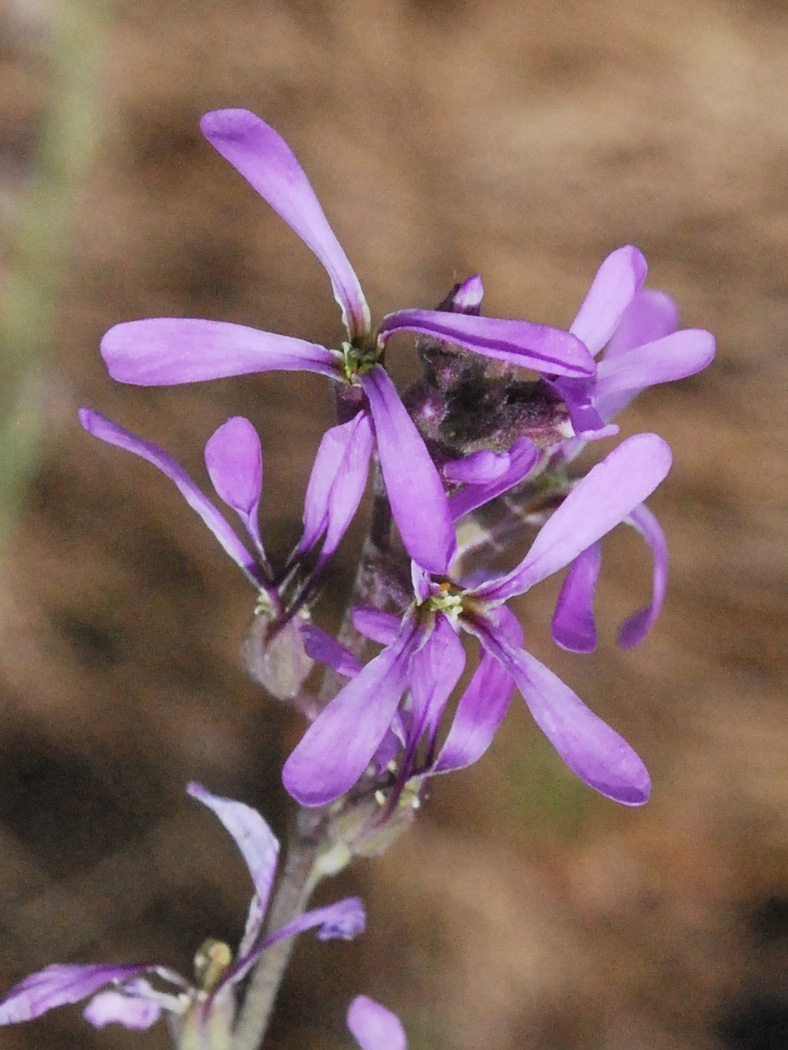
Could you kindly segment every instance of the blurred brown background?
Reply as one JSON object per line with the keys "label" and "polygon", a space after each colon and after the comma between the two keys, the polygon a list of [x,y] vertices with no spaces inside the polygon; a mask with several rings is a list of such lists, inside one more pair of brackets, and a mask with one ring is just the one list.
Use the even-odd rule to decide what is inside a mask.
{"label": "blurred brown background", "polygon": [[[556,587],[547,584],[521,604],[529,645],[635,744],[653,772],[654,800],[640,812],[595,797],[563,770],[517,703],[491,753],[474,769],[439,783],[419,825],[384,860],[363,863],[324,893],[362,892],[370,909],[369,933],[353,945],[300,942],[271,1034],[270,1047],[350,1048],[343,1011],[355,992],[373,994],[403,1015],[414,1050],[774,1050],[788,1046],[788,735],[785,704],[786,438],[788,291],[788,6],[780,1],[572,0],[155,0],[4,0],[0,16],[0,294],[5,294],[4,348],[16,361],[1,395],[19,447],[4,456],[25,497],[7,482],[0,601],[0,979],[3,988],[49,961],[160,960],[185,970],[203,936],[237,937],[250,891],[242,865],[217,823],[183,795],[188,778],[260,806],[281,833],[288,813],[278,774],[300,725],[246,680],[238,655],[254,596],[180,498],[152,469],[83,435],[75,411],[85,403],[168,448],[202,480],[201,446],[227,415],[245,412],[260,427],[266,456],[265,537],[276,552],[295,542],[309,463],[331,408],[324,381],[296,376],[253,378],[168,390],[117,388],[97,355],[100,335],[117,320],[168,314],[228,319],[331,343],[339,321],[324,272],[293,234],[201,138],[196,122],[208,108],[246,105],[279,128],[301,159],[379,317],[397,307],[434,305],[457,277],[483,273],[488,313],[567,325],[602,257],[619,244],[636,243],[651,261],[651,283],[679,299],[685,324],[714,330],[720,355],[708,374],[647,394],[625,419],[625,432],[655,428],[674,446],[676,468],[653,503],[670,538],[673,581],[656,634],[635,653],[615,649],[614,625],[644,599],[649,565],[635,537],[608,540],[600,607],[603,642],[596,657],[570,657],[551,646],[546,624]],[[0,1034],[4,1048],[167,1046],[166,1031],[93,1033],[74,1008]],[[336,566],[323,608],[328,619],[355,552],[351,536]],[[404,343],[395,364],[403,381],[414,367]]]}

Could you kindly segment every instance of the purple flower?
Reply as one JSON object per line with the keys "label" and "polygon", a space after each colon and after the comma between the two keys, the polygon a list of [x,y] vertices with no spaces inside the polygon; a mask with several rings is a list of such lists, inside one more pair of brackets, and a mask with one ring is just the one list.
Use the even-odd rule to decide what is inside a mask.
{"label": "purple flower", "polygon": [[[588,380],[558,378],[550,384],[565,398],[577,437],[566,442],[557,455],[561,462],[570,462],[589,441],[618,431],[612,420],[643,388],[686,377],[704,369],[712,361],[716,347],[712,335],[702,330],[678,330],[678,312],[674,302],[662,292],[640,290],[646,273],[646,262],[637,250],[628,246],[611,254],[603,263],[570,330],[581,338],[595,356],[605,346],[594,377]],[[593,611],[594,594],[601,566],[600,550],[595,546],[586,550],[570,568],[561,590],[553,621],[554,640],[569,651],[588,652],[595,650],[597,634]],[[628,649],[642,642],[656,623],[664,600],[668,568],[667,542],[658,521],[645,506],[637,507],[625,521],[642,535],[651,551],[653,562],[652,602],[620,625],[617,644]]]}
{"label": "purple flower", "polygon": [[[220,426],[205,445],[205,463],[218,497],[238,516],[248,537],[245,543],[174,459],[155,445],[138,438],[89,409],[80,410],[82,426],[95,437],[122,448],[152,463],[177,486],[182,495],[216,537],[223,548],[261,594],[261,608],[273,622],[289,610],[283,607],[276,578],[268,562],[259,529],[258,514],[263,478],[263,461],[259,438],[250,421],[236,416]],[[281,577],[286,581],[296,563],[320,544],[320,554],[309,578],[300,590],[308,595],[311,585],[338,546],[357,509],[366,484],[373,434],[368,416],[357,414],[350,422],[329,429],[321,439],[305,498],[303,536]]]}
{"label": "purple flower", "polygon": [[640,291],[648,271],[645,259],[636,247],[626,246],[615,251],[604,260],[569,331],[583,342],[595,358],[606,347],[592,377],[557,376],[549,382],[566,403],[575,433],[579,439],[594,440],[617,433],[618,427],[610,421],[636,394],[647,387],[691,376],[705,368],[715,356],[715,341],[710,332],[697,329],[678,330],[678,317],[675,305],[664,293]]}
{"label": "purple flower", "polygon": [[347,1012],[347,1025],[362,1050],[407,1050],[407,1039],[399,1018],[380,1004],[365,996],[357,996],[351,1003]]}
{"label": "purple flower", "polygon": [[[641,434],[626,440],[581,480],[540,530],[526,556],[513,571],[468,587],[442,576],[435,578],[413,564],[414,600],[400,621],[378,611],[355,624],[386,647],[351,679],[311,725],[285,765],[282,778],[287,789],[303,806],[318,806],[332,802],[350,790],[368,768],[382,747],[389,753],[403,747],[405,759],[400,768],[400,784],[416,770],[416,748],[425,739],[427,759],[420,772],[430,775],[457,769],[476,761],[489,746],[507,709],[514,685],[518,687],[536,722],[567,765],[594,790],[623,804],[640,805],[647,800],[651,784],[642,762],[625,741],[590,710],[563,682],[522,648],[519,624],[503,604],[569,564],[633,512],[666,476],[672,460],[667,444],[654,434]],[[439,755],[434,757],[438,724],[450,694],[462,672],[465,656],[457,634],[461,629],[477,638],[483,650],[482,661],[460,702],[453,723]],[[331,657],[327,647],[319,645],[312,650]],[[399,702],[407,689],[410,697],[401,711]]]}
{"label": "purple flower", "polygon": [[406,331],[436,338],[483,355],[556,376],[581,377],[593,374],[593,362],[581,341],[572,334],[530,323],[424,310],[409,310],[387,315],[376,331],[372,329],[369,310],[357,277],[329,225],[310,184],[290,148],[273,129],[247,110],[233,109],[206,113],[200,124],[205,136],[313,251],[328,273],[348,337],[339,350],[230,323],[191,319],[150,319],[115,325],[102,340],[102,352],[112,378],[137,385],[170,385],[266,371],[307,371],[320,373],[347,387],[365,415],[371,416],[380,462],[395,519],[409,555],[432,572],[445,572],[453,549],[454,535],[440,477],[381,362],[385,344],[393,332]]}
{"label": "purple flower", "polygon": [[133,966],[56,964],[26,978],[12,990],[0,1004],[0,1024],[10,1024],[35,1019],[55,1007],[90,999],[83,1016],[98,1029],[113,1021],[131,1029],[148,1029],[164,1012],[172,1015],[187,1029],[207,1033],[214,1023],[231,1024],[234,1010],[233,989],[246,975],[267,948],[279,941],[316,927],[319,939],[351,939],[364,930],[364,909],[359,899],[351,898],[305,913],[274,934],[262,936],[263,923],[276,871],[279,844],[261,815],[247,805],[213,795],[194,782],[188,786],[188,793],[213,811],[238,845],[252,878],[254,890],[243,935],[235,961],[227,945],[208,940],[195,959],[197,978],[195,986],[169,967],[145,964]]}

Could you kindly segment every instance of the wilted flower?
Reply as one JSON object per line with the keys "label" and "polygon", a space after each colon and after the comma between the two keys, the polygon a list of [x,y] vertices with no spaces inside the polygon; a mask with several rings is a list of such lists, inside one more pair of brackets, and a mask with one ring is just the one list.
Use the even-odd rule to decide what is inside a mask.
{"label": "wilted flower", "polygon": [[164,1012],[172,1016],[181,1031],[210,1034],[213,1029],[228,1032],[235,1012],[234,987],[241,982],[266,949],[284,939],[316,927],[319,939],[351,939],[364,930],[364,910],[359,898],[348,898],[333,905],[309,911],[271,935],[263,937],[263,923],[276,871],[279,844],[261,815],[246,804],[212,795],[198,784],[191,783],[188,793],[212,810],[236,842],[246,862],[255,890],[250,905],[244,932],[235,960],[227,945],[213,940],[206,941],[195,958],[195,985],[167,966],[144,964],[135,966],[56,964],[28,977],[13,989],[0,1004],[0,1024],[11,1024],[34,1019],[56,1007],[90,999],[83,1016],[98,1029],[113,1021],[131,1029],[148,1029]]}
{"label": "wilted flower", "polygon": [[[354,676],[310,726],[285,765],[282,776],[287,790],[304,806],[319,806],[336,800],[351,789],[374,759],[379,767],[402,744],[405,753],[398,777],[399,787],[414,773],[432,774],[463,767],[481,756],[489,745],[508,707],[513,682],[518,686],[534,718],[565,763],[597,792],[627,805],[641,805],[649,798],[649,777],[640,759],[624,740],[590,710],[563,682],[521,647],[520,627],[503,603],[566,566],[632,513],[666,476],[672,462],[669,448],[659,436],[643,433],[625,441],[582,479],[539,531],[527,555],[510,573],[467,586],[443,576],[434,577],[413,564],[414,600],[400,621],[380,611],[356,619],[356,626],[386,647]],[[458,636],[460,628],[476,637],[484,650],[482,661],[460,704],[441,753],[434,759],[439,719],[464,667],[465,653]],[[416,766],[416,748],[426,738],[428,763]],[[410,689],[410,705],[398,711],[403,693]],[[312,656],[319,656],[319,645],[310,642]]]}
{"label": "wilted flower", "polygon": [[439,474],[381,362],[387,340],[397,330],[428,336],[493,358],[553,376],[581,377],[593,374],[593,361],[580,340],[570,333],[525,322],[484,318],[470,314],[412,309],[391,314],[373,331],[368,307],[356,275],[335,236],[300,165],[282,137],[248,110],[233,109],[207,113],[200,124],[205,136],[301,238],[326,268],[348,336],[339,350],[231,323],[192,319],[149,319],[116,325],[102,340],[102,352],[112,378],[137,385],[171,385],[266,371],[307,371],[322,374],[341,384],[353,406],[371,420],[390,505],[409,555],[431,572],[446,572],[453,549],[454,534]]}

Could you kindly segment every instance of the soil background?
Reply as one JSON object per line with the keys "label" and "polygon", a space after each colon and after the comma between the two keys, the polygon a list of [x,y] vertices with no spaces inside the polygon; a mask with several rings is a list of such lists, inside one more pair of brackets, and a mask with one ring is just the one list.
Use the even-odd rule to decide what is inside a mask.
{"label": "soil background", "polygon": [[[654,798],[642,811],[621,809],[574,783],[517,704],[489,754],[473,769],[440,782],[416,827],[382,860],[364,862],[322,890],[320,900],[361,892],[369,908],[369,933],[351,945],[301,940],[278,1005],[270,1047],[350,1048],[343,1012],[354,993],[372,994],[403,1015],[413,1050],[777,1050],[788,1045],[788,797],[784,627],[788,581],[785,397],[788,386],[788,5],[778,0],[554,0],[136,0],[105,7],[94,79],[95,143],[74,203],[41,396],[42,443],[0,576],[0,982],[3,988],[50,961],[159,960],[185,971],[204,936],[237,939],[250,892],[244,868],[216,821],[183,795],[187,779],[259,806],[281,834],[289,812],[278,774],[301,729],[298,718],[267,699],[245,675],[239,656],[254,596],[174,490],[148,466],[86,437],[75,415],[85,403],[169,450],[203,481],[202,444],[229,414],[247,414],[261,430],[266,461],[263,527],[270,549],[284,554],[297,538],[309,464],[332,407],[324,381],[296,375],[257,377],[165,390],[124,389],[108,380],[97,351],[101,334],[119,320],[160,315],[221,318],[335,344],[340,324],[323,270],[293,234],[199,135],[198,117],[211,108],[246,105],[277,127],[296,151],[362,281],[375,315],[439,302],[455,279],[483,274],[487,313],[567,326],[603,256],[620,244],[637,243],[651,263],[650,284],[676,296],[685,324],[716,332],[719,358],[704,375],[645,394],[624,420],[625,434],[654,428],[672,444],[676,467],[652,503],[669,537],[673,566],[667,605],[653,638],[633,653],[615,648],[615,624],[644,601],[650,566],[635,537],[608,540],[600,599],[601,647],[593,657],[569,657],[550,644],[548,622],[557,584],[546,584],[520,604],[529,646],[632,742],[652,770]],[[61,90],[46,48],[57,5],[5,0],[0,13],[0,279],[20,265],[14,242],[43,129]],[[93,1032],[72,1007],[0,1034],[2,1049],[167,1047],[167,1030]],[[332,569],[320,615],[332,624],[358,541],[355,531]],[[400,383],[415,373],[406,340],[391,354]]]}

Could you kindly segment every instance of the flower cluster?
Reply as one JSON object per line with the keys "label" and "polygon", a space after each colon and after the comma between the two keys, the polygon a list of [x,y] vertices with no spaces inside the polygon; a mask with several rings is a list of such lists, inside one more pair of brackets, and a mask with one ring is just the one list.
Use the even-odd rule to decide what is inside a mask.
{"label": "flower cluster", "polygon": [[[244,109],[206,114],[201,129],[209,141],[300,237],[327,271],[346,331],[335,347],[216,320],[160,318],[120,323],[107,333],[100,348],[112,378],[144,386],[182,384],[259,372],[306,370],[331,381],[338,420],[322,437],[306,492],[302,536],[283,565],[272,565],[257,521],[263,483],[263,454],[251,421],[233,416],[207,440],[204,462],[217,496],[240,521],[244,538],[168,453],[85,408],[79,416],[88,433],[148,461],[174,483],[257,592],[256,611],[265,622],[258,676],[275,697],[292,700],[311,720],[283,767],[283,784],[302,808],[320,812],[328,845],[319,870],[334,871],[352,855],[386,845],[386,829],[419,807],[430,777],[468,767],[487,751],[516,691],[565,765],[595,791],[626,806],[642,805],[651,793],[647,768],[629,744],[524,647],[523,630],[507,603],[555,573],[567,570],[552,619],[553,638],[562,647],[587,654],[596,648],[594,597],[601,566],[600,540],[622,523],[639,531],[653,554],[652,599],[618,631],[621,646],[638,645],[654,626],[664,600],[668,549],[660,526],[644,502],[667,476],[673,457],[663,438],[646,432],[623,440],[580,478],[569,474],[585,444],[617,436],[616,415],[646,387],[691,376],[712,361],[715,341],[707,331],[679,328],[676,307],[665,294],[643,289],[648,266],[636,247],[622,247],[605,258],[569,330],[482,316],[483,286],[478,274],[455,286],[437,309],[406,309],[389,314],[374,328],[360,284],[297,160],[275,130]],[[53,966],[23,981],[0,1005],[0,1024],[30,1019],[57,1005],[90,999],[84,1015],[97,1027],[111,1021],[144,1029],[167,1011],[182,1031],[232,1027],[237,986],[273,942],[316,926],[322,938],[355,936],[364,924],[361,905],[355,900],[307,913],[275,934],[263,934],[263,919],[274,876],[277,843],[258,813],[192,785],[189,792],[214,811],[240,846],[256,888],[235,962],[227,946],[210,941],[198,956],[196,985],[164,966]],[[375,465],[373,521],[341,637],[333,637],[311,621],[321,577],[361,504],[372,461]],[[359,996],[348,1011],[348,1024],[362,1050],[406,1050],[400,1021],[373,1001]],[[424,375],[401,396],[385,368],[386,343],[394,332],[412,332]],[[531,548],[512,569],[499,571],[497,557],[531,530]],[[329,667],[334,688],[314,695],[303,689],[314,661]],[[480,660],[456,704],[450,702],[466,667],[465,637],[479,644]],[[368,642],[382,647],[366,660]]]}
{"label": "flower cluster", "polygon": [[[642,531],[655,556],[654,597],[621,631],[623,645],[639,642],[656,620],[664,593],[666,550],[661,530],[643,502],[665,476],[671,462],[668,447],[655,435],[641,435],[624,442],[572,488],[568,482],[524,561],[502,578],[459,579],[451,573],[457,550],[455,523],[530,479],[546,483],[577,455],[583,443],[617,433],[612,417],[644,387],[694,374],[712,359],[715,342],[705,330],[678,330],[676,309],[666,295],[642,290],[647,268],[642,253],[630,246],[615,251],[603,262],[568,333],[533,323],[481,317],[482,283],[477,276],[457,287],[440,310],[410,309],[388,315],[374,332],[361,286],[294,155],[275,131],[246,110],[209,113],[201,123],[206,138],[301,237],[327,270],[348,336],[336,349],[220,321],[166,318],[123,323],[108,331],[101,348],[111,376],[123,382],[145,385],[176,384],[270,370],[309,370],[331,378],[345,421],[327,433],[317,455],[307,495],[304,534],[293,559],[304,557],[322,539],[319,566],[332,554],[358,506],[373,452],[380,464],[386,497],[412,566],[414,593],[396,617],[377,609],[371,635],[363,611],[356,612],[356,626],[385,649],[365,666],[307,624],[307,651],[352,679],[317,717],[284,767],[284,785],[303,806],[322,806],[348,793],[366,772],[397,755],[397,795],[414,772],[420,743],[427,757],[418,772],[446,772],[474,762],[486,749],[517,684],[534,718],[568,766],[597,791],[626,804],[641,804],[649,795],[648,775],[633,750],[568,688],[521,647],[519,630],[504,602],[569,565],[552,626],[556,642],[579,652],[594,649],[596,637],[592,606],[600,564],[599,539],[623,521]],[[230,420],[206,446],[206,462],[217,492],[240,516],[261,566],[169,456],[85,411],[82,423],[94,434],[148,458],[169,475],[279,615],[283,598],[265,562],[256,519],[262,472],[259,442],[247,420]],[[522,367],[538,373],[535,395],[561,400],[567,417],[546,449],[524,431],[504,450],[497,439],[453,459],[442,458],[435,436],[470,368],[477,383],[476,416],[483,416],[485,385],[522,384]],[[430,402],[431,429],[423,425],[424,404],[413,420],[383,366],[386,341],[395,330],[417,333],[424,356],[442,354],[442,405]],[[439,755],[436,750],[443,710],[465,666],[460,630],[476,637],[485,655],[464,697]]]}

